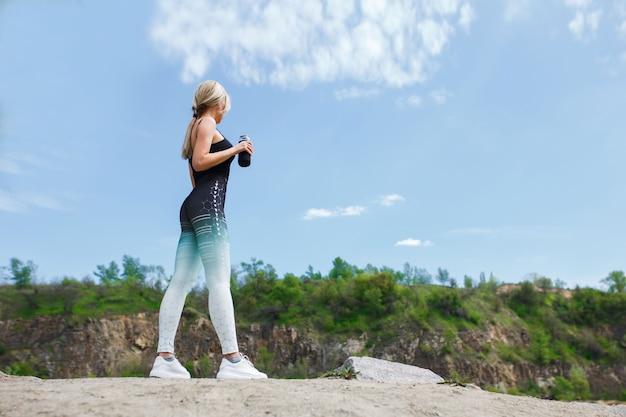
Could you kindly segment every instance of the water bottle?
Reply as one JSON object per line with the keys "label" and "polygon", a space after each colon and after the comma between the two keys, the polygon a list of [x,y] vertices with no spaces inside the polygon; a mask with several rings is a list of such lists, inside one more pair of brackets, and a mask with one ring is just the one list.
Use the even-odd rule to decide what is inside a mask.
{"label": "water bottle", "polygon": [[[243,151],[238,154],[238,164],[242,167],[248,167],[251,163],[251,156],[247,151]],[[248,136],[249,135],[241,135],[239,139],[239,142],[245,141],[249,141],[250,140]]]}

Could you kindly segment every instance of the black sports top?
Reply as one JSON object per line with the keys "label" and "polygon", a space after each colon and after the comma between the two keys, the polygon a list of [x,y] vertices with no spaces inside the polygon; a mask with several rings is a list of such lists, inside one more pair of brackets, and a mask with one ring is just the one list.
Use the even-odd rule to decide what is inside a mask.
{"label": "black sports top", "polygon": [[[230,170],[230,166],[235,157],[233,156],[225,161],[215,166],[203,171],[197,171],[193,168],[192,159],[189,159],[189,163],[192,169],[194,180],[196,185],[216,176],[224,177],[228,179]],[[212,144],[210,148],[210,153],[218,152],[224,150],[231,148],[232,144],[225,138],[224,139]]]}
{"label": "black sports top", "polygon": [[[205,181],[216,176],[224,177],[228,180],[230,168],[230,164],[233,162],[234,156],[215,166],[203,171],[197,171],[193,168],[192,159],[193,155],[189,160],[193,175],[195,185]],[[218,152],[232,147],[233,146],[219,130],[218,131],[223,138],[223,140],[211,144],[210,153]],[[202,118],[198,120],[196,127],[204,120]]]}

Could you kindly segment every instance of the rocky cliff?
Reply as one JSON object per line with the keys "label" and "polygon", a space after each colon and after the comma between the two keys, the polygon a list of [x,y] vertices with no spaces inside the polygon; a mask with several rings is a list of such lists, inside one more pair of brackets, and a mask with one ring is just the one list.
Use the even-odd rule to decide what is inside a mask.
{"label": "rocky cliff", "polygon": [[[303,378],[316,376],[339,367],[349,356],[365,355],[429,369],[446,378],[466,378],[479,386],[520,387],[550,385],[557,376],[568,377],[570,366],[554,360],[544,367],[520,360],[507,360],[493,355],[489,348],[497,343],[530,347],[529,335],[524,331],[497,325],[488,325],[485,329],[461,331],[452,335],[429,331],[422,331],[384,340],[364,334],[350,337],[322,335],[309,330],[283,326],[265,326],[253,325],[239,330],[240,349],[251,357],[258,367],[274,376]],[[158,332],[156,315],[140,314],[132,317],[122,316],[78,321],[72,318],[54,317],[41,317],[31,320],[20,319],[0,321],[0,369],[5,370],[18,367],[49,378],[65,378],[95,376],[147,375],[155,353]],[[175,348],[181,362],[194,368],[196,376],[213,377],[221,358],[220,346],[213,327],[207,318],[183,315]],[[594,365],[585,366],[591,388],[595,394],[610,393],[617,395],[626,385],[626,365]]]}

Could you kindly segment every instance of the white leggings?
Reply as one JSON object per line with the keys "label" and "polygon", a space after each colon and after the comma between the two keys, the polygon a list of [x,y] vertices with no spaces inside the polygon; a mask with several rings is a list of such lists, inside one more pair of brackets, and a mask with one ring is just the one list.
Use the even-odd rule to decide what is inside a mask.
{"label": "white leggings", "polygon": [[210,317],[220,341],[223,354],[239,352],[237,340],[233,304],[230,288],[230,248],[227,230],[224,223],[203,216],[199,216],[192,220],[193,226],[189,223],[182,223],[182,231],[178,245],[176,255],[174,274],[162,300],[159,317],[159,333],[158,352],[167,352],[174,353],[174,340],[186,297],[193,287],[202,266],[204,267],[206,282],[209,294],[208,304]]}

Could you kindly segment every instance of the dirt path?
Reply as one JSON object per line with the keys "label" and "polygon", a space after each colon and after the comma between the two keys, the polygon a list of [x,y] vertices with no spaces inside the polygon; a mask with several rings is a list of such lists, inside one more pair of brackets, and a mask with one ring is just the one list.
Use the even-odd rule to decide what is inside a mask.
{"label": "dirt path", "polygon": [[99,378],[60,380],[43,380],[25,377],[0,377],[0,417],[49,416],[61,417],[110,416],[154,417],[163,416],[185,417],[190,416],[296,416],[345,417],[349,416],[388,417],[412,416],[447,417],[456,416],[507,417],[605,417],[626,416],[626,405],[611,406],[577,403],[567,403],[491,393],[477,388],[435,384],[383,383],[337,379],[287,380],[272,379],[259,381],[220,381],[213,379],[167,380],[140,378]]}

